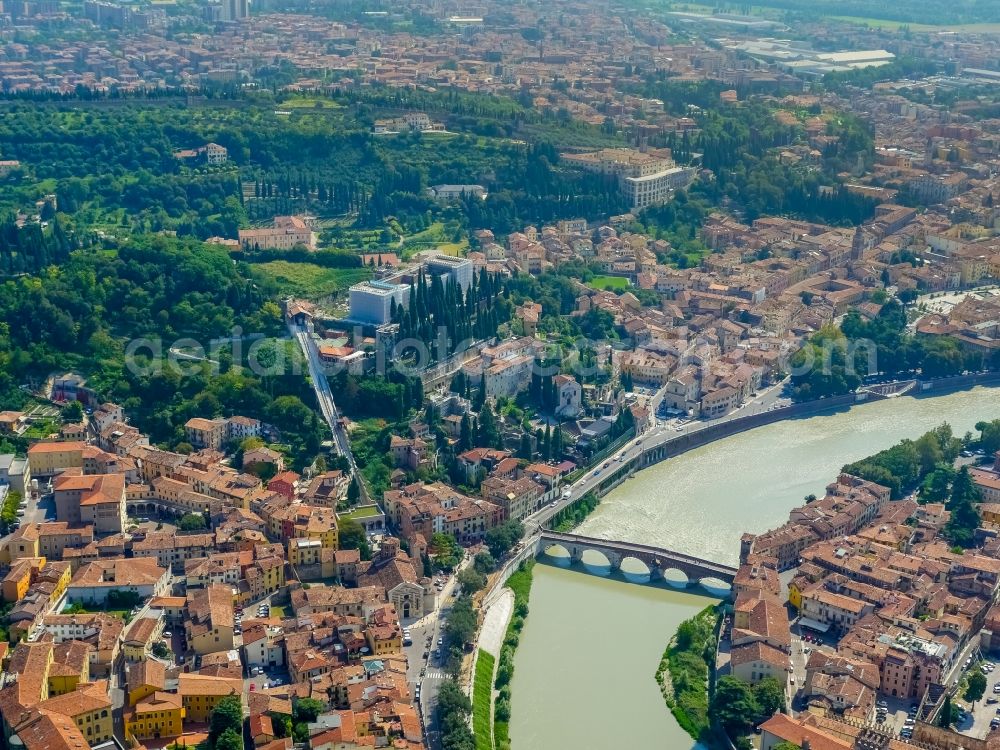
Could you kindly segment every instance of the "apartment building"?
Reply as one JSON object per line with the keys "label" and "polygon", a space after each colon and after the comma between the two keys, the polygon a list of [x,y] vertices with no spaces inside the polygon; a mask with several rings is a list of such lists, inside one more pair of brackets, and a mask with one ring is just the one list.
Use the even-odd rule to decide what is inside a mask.
{"label": "apartment building", "polygon": [[181,698],[186,720],[194,723],[203,724],[209,721],[213,710],[224,697],[237,696],[242,700],[243,679],[219,677],[194,673],[183,673],[179,675],[177,693]]}
{"label": "apartment building", "polygon": [[83,441],[73,441],[57,442],[49,441],[35,443],[28,448],[27,454],[31,475],[37,478],[48,478],[66,469],[83,467],[83,451],[86,445]]}
{"label": "apartment building", "polygon": [[234,647],[234,632],[233,589],[230,585],[211,584],[205,588],[189,592],[187,596],[187,607],[189,619],[185,626],[187,647],[198,654],[205,654],[221,651],[231,651]]}
{"label": "apartment building", "polygon": [[196,448],[201,449],[207,448],[220,451],[226,438],[227,432],[227,422],[223,419],[192,418],[185,423],[185,435],[188,442]]}
{"label": "apartment building", "polygon": [[111,592],[131,592],[144,600],[154,596],[163,595],[169,588],[169,572],[151,560],[116,558],[90,562],[80,568],[74,576],[67,589],[67,595],[70,601],[81,602],[97,605],[105,604]]}
{"label": "apartment building", "polygon": [[489,477],[482,481],[480,489],[483,498],[503,508],[505,518],[509,520],[522,520],[537,509],[546,491],[545,487],[528,477],[523,477],[519,479],[509,479],[493,477]]}
{"label": "apartment building", "polygon": [[669,149],[654,149],[644,152],[627,149],[603,149],[599,151],[579,154],[561,154],[561,161],[594,172],[618,177],[620,188],[633,210],[665,202],[677,190],[686,187],[694,177],[694,170],[677,166]]}
{"label": "apartment building", "polygon": [[56,477],[53,486],[58,520],[74,526],[83,525],[91,526],[97,535],[120,534],[126,527],[125,476],[121,474],[82,475],[80,469],[69,469]]}
{"label": "apartment building", "polygon": [[143,740],[176,737],[183,733],[183,722],[186,715],[182,695],[163,691],[157,691],[138,701],[124,712],[125,737],[136,742]]}
{"label": "apartment building", "polygon": [[402,536],[413,543],[419,534],[426,541],[439,532],[453,534],[460,544],[469,544],[482,539],[487,531],[503,521],[503,508],[484,499],[472,499],[440,483],[423,484],[417,483],[399,489],[386,492],[384,498],[386,513],[401,531]]}

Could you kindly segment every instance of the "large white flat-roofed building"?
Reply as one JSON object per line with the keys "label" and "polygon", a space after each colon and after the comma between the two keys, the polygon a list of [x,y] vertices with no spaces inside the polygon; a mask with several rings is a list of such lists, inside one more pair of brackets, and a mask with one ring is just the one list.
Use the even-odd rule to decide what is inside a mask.
{"label": "large white flat-roofed building", "polygon": [[694,169],[679,167],[673,167],[662,171],[638,177],[625,177],[622,181],[623,192],[633,208],[640,208],[665,202],[675,190],[687,187],[694,174]]}
{"label": "large white flat-roofed building", "polygon": [[560,158],[564,162],[595,173],[618,176],[620,189],[630,202],[631,208],[639,208],[665,202],[673,191],[687,186],[694,174],[694,170],[677,166],[669,149],[652,149],[648,151],[639,151],[632,149],[616,148],[578,154],[564,153]]}
{"label": "large white flat-roofed building", "polygon": [[265,249],[290,249],[300,244],[310,250],[316,250],[317,244],[317,236],[308,223],[302,218],[298,216],[276,216],[272,227],[243,230],[239,230],[239,241],[243,247]]}
{"label": "large white flat-roofed building", "polygon": [[753,39],[725,43],[727,48],[743,52],[756,59],[776,64],[787,71],[800,76],[820,76],[830,72],[845,71],[860,68],[881,66],[892,62],[895,58],[894,54],[884,49],[864,50],[846,50],[831,52],[822,52],[800,43],[788,40],[774,39]]}
{"label": "large white flat-roofed building", "polygon": [[379,281],[369,281],[356,284],[349,288],[349,298],[350,320],[362,323],[369,323],[381,325],[390,321],[390,315],[393,299],[397,305],[404,305],[408,303],[410,286],[402,284],[396,284]]}
{"label": "large white flat-roofed building", "polygon": [[427,257],[424,262],[429,274],[445,276],[456,284],[465,292],[472,283],[474,270],[472,263],[468,259],[439,254]]}
{"label": "large white flat-roofed building", "polygon": [[816,55],[816,59],[836,65],[845,65],[851,67],[863,67],[873,65],[883,65],[892,62],[896,56],[892,53],[883,49],[867,50],[820,53]]}

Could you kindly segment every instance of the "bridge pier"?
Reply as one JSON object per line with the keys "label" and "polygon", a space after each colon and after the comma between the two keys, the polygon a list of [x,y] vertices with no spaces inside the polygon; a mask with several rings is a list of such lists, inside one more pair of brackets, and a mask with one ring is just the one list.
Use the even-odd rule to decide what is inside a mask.
{"label": "bridge pier", "polygon": [[607,555],[610,564],[610,568],[612,572],[617,572],[621,570],[622,561],[624,557]]}
{"label": "bridge pier", "polygon": [[582,563],[584,550],[580,548],[574,546],[570,551],[570,559],[572,564],[577,564]]}

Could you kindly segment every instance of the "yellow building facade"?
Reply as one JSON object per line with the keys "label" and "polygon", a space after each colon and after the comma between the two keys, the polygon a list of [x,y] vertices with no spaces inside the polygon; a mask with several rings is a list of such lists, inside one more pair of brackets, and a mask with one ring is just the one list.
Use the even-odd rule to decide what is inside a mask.
{"label": "yellow building facade", "polygon": [[185,673],[180,675],[178,685],[178,692],[181,697],[185,715],[185,722],[204,723],[209,721],[212,712],[217,704],[223,699],[230,696],[238,696],[242,702],[242,693],[243,683],[240,679],[213,677],[202,675]]}
{"label": "yellow building facade", "polygon": [[182,698],[174,693],[156,691],[138,702],[125,716],[125,733],[127,738],[138,740],[180,736],[183,731],[183,724],[186,714]]}

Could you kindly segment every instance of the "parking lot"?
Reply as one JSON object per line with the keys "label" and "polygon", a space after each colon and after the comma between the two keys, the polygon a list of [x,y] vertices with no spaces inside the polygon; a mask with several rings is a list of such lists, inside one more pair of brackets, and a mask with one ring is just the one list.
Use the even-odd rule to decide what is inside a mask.
{"label": "parking lot", "polygon": [[[794,710],[804,710],[805,706],[802,698],[797,695],[805,682],[806,674],[805,666],[813,652],[818,651],[833,654],[836,648],[837,639],[832,633],[823,634],[805,627],[797,620],[792,622],[791,629],[793,638],[791,659],[792,669],[788,682],[791,704]],[[880,696],[877,703],[876,719],[879,725],[896,735],[907,736],[915,722],[917,703],[911,699]]]}
{"label": "parking lot", "polygon": [[876,721],[880,726],[905,739],[911,736],[913,727],[915,723],[918,706],[917,702],[904,698],[890,697],[880,698],[877,703],[876,712]]}
{"label": "parking lot", "polygon": [[982,739],[994,728],[1000,728],[1000,670],[992,659],[979,662],[971,662],[969,672],[978,668],[985,674],[987,683],[986,690],[984,697],[973,705],[966,701],[962,695],[957,696],[956,704],[965,712],[955,726],[956,730],[971,737]]}

